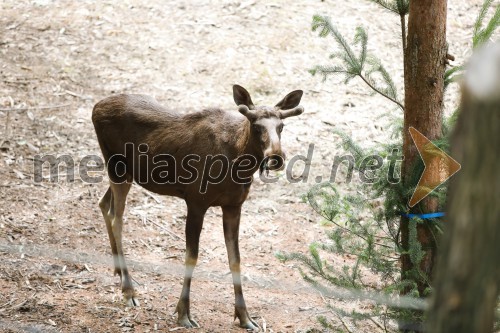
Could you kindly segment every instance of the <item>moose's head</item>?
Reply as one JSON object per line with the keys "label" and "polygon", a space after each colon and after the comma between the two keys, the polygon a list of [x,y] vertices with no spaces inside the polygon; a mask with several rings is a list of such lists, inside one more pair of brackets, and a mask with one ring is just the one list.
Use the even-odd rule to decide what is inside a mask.
{"label": "moose's head", "polygon": [[238,111],[246,117],[250,123],[250,139],[252,143],[259,147],[258,151],[261,153],[262,161],[260,165],[260,170],[261,174],[265,170],[281,170],[284,166],[285,155],[281,148],[281,133],[283,129],[283,119],[293,116],[300,115],[304,110],[302,106],[298,106],[303,94],[303,90],[296,90],[288,94],[279,102],[274,107],[262,106],[255,106],[252,101],[250,95],[246,89],[238,85],[233,85],[233,92],[234,101],[238,106]]}

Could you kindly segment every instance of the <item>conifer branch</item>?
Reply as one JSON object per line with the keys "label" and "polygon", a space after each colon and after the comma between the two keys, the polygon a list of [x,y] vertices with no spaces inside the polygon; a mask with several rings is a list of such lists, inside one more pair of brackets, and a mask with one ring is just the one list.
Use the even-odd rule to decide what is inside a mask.
{"label": "conifer branch", "polygon": [[392,0],[394,1],[386,0],[370,0],[370,1],[379,5],[385,9],[389,11],[399,15],[400,16],[404,16],[408,14],[409,10],[409,0]]}
{"label": "conifer branch", "polygon": [[486,42],[490,39],[494,32],[500,25],[500,6],[497,6],[494,15],[486,25],[485,29],[481,29],[484,18],[492,3],[492,0],[486,0],[483,5],[480,13],[477,18],[474,26],[473,41],[473,48],[476,48]]}
{"label": "conifer branch", "polygon": [[[368,36],[365,30],[361,27],[357,27],[354,42],[355,45],[359,45],[360,51],[357,57],[354,52],[340,32],[333,26],[328,17],[316,15],[313,18],[312,31],[320,29],[319,36],[325,37],[331,34],[334,38],[342,51],[331,54],[330,58],[337,59],[342,65],[326,66],[317,66],[309,71],[313,75],[319,72],[323,75],[323,80],[326,80],[327,76],[334,74],[345,74],[345,84],[358,75],[372,90],[391,101],[404,110],[404,105],[397,99],[397,90],[389,74],[381,64],[378,59],[368,54],[367,49]],[[374,73],[379,73],[386,87],[380,87],[369,76]],[[365,69],[367,61],[370,67]],[[383,4],[388,4],[388,1],[382,1]],[[396,8],[396,2],[393,7]]]}
{"label": "conifer branch", "polygon": [[404,109],[404,105],[396,99],[392,98],[380,90],[372,84],[371,84],[369,80],[366,79],[362,74],[358,74],[359,77],[373,90],[382,96],[388,99],[399,106],[403,111]]}
{"label": "conifer branch", "polygon": [[[482,28],[484,20],[493,3],[493,0],[485,0],[477,17],[474,24],[472,40],[473,49],[477,48],[489,40],[493,34],[500,25],[500,6],[497,6],[493,15],[489,22],[488,22],[484,28]],[[459,66],[456,66],[446,70],[444,80],[445,89],[452,82],[456,81],[456,79],[460,77],[464,68],[464,64]]]}

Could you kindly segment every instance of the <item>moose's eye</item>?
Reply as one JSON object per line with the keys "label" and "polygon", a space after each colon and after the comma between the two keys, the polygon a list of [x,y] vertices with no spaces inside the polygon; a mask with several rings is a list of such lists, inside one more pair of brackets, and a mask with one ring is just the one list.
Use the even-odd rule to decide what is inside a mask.
{"label": "moose's eye", "polygon": [[277,128],[278,133],[281,133],[283,129],[284,125],[282,124],[280,124]]}
{"label": "moose's eye", "polygon": [[255,132],[260,133],[263,131],[263,127],[260,125],[254,124],[252,127]]}

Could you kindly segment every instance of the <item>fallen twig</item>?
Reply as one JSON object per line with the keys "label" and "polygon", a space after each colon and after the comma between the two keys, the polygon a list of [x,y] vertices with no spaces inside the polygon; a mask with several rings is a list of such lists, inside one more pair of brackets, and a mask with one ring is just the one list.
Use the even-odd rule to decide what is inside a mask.
{"label": "fallen twig", "polygon": [[53,109],[66,107],[71,105],[70,103],[66,103],[66,104],[53,105],[41,106],[35,107],[15,108],[0,108],[0,111],[21,111],[36,110]]}
{"label": "fallen twig", "polygon": [[144,193],[156,201],[157,204],[161,204],[161,200],[159,198],[152,194],[148,191],[143,191],[143,193]]}
{"label": "fallen twig", "polygon": [[347,324],[338,313],[332,312],[332,313],[336,314],[339,319],[340,320],[342,324],[349,333],[353,333],[352,331]]}
{"label": "fallen twig", "polygon": [[180,236],[179,236],[166,228],[158,223],[150,219],[148,219],[149,221],[150,222],[160,228],[164,231],[177,238],[185,242],[186,240]]}
{"label": "fallen twig", "polygon": [[10,111],[7,110],[6,116],[5,127],[5,135],[4,140],[3,140],[1,145],[3,146],[4,143],[9,140],[10,134]]}
{"label": "fallen twig", "polygon": [[11,304],[16,300],[18,299],[16,298],[14,298],[12,299],[6,303],[1,305],[0,304],[0,309],[4,310],[2,309],[4,308]]}
{"label": "fallen twig", "polygon": [[20,303],[18,303],[18,304],[11,307],[10,310],[15,310],[22,307],[24,305],[29,301],[27,299],[25,300]]}
{"label": "fallen twig", "polygon": [[144,245],[151,251],[153,251],[153,249],[142,239],[140,239],[140,242]]}
{"label": "fallen twig", "polygon": [[371,317],[368,317],[368,319],[372,322],[379,328],[384,332],[386,332],[385,328],[379,323]]}
{"label": "fallen twig", "polygon": [[69,90],[65,90],[65,93],[74,97],[77,97],[84,100],[90,100],[93,98],[89,96],[85,96]]}

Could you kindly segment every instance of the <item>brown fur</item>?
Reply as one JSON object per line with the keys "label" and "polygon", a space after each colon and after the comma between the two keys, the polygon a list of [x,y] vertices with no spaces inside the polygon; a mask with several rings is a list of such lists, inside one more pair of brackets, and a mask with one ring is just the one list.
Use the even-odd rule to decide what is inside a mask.
{"label": "brown fur", "polygon": [[[189,309],[189,292],[191,277],[198,255],[198,243],[205,212],[211,206],[222,206],[224,231],[235,291],[235,317],[240,318],[240,325],[247,328],[254,328],[258,325],[248,316],[241,288],[238,236],[241,206],[246,199],[251,185],[251,177],[264,159],[264,168],[269,160],[284,158],[280,143],[282,119],[302,113],[303,109],[297,106],[303,91],[295,91],[289,94],[273,108],[265,107],[255,107],[247,91],[236,84],[233,88],[233,95],[240,112],[211,109],[184,115],[165,109],[152,98],[144,95],[118,95],[109,97],[96,104],[93,110],[92,118],[100,147],[107,165],[111,182],[110,187],[99,203],[105,220],[115,261],[115,271],[122,278],[122,289],[126,299],[132,306],[137,304],[135,293],[124,259],[121,238],[123,213],[127,194],[133,180],[145,188],[155,193],[180,197],[185,200],[188,210],[186,225],[186,272],[183,289],[177,308],[179,324],[190,328],[198,325],[191,317]],[[231,164],[244,154],[253,155],[259,163],[242,175],[250,180],[245,183],[236,183],[229,175],[218,184],[209,183],[205,193],[199,190],[207,156],[224,155]],[[168,153],[175,158],[175,168],[170,166],[169,173],[175,171],[176,177],[186,177],[190,174],[182,167],[182,159],[190,154],[197,154],[201,161],[191,163],[198,173],[197,179],[188,185],[178,181],[167,184],[149,181],[155,156]],[[221,171],[220,164],[214,164],[210,173],[216,175]],[[146,144],[148,149],[142,156],[137,149],[142,144]],[[125,149],[127,143],[133,144],[134,155]],[[111,164],[117,153],[122,164]],[[145,159],[148,167],[143,167]]]}

